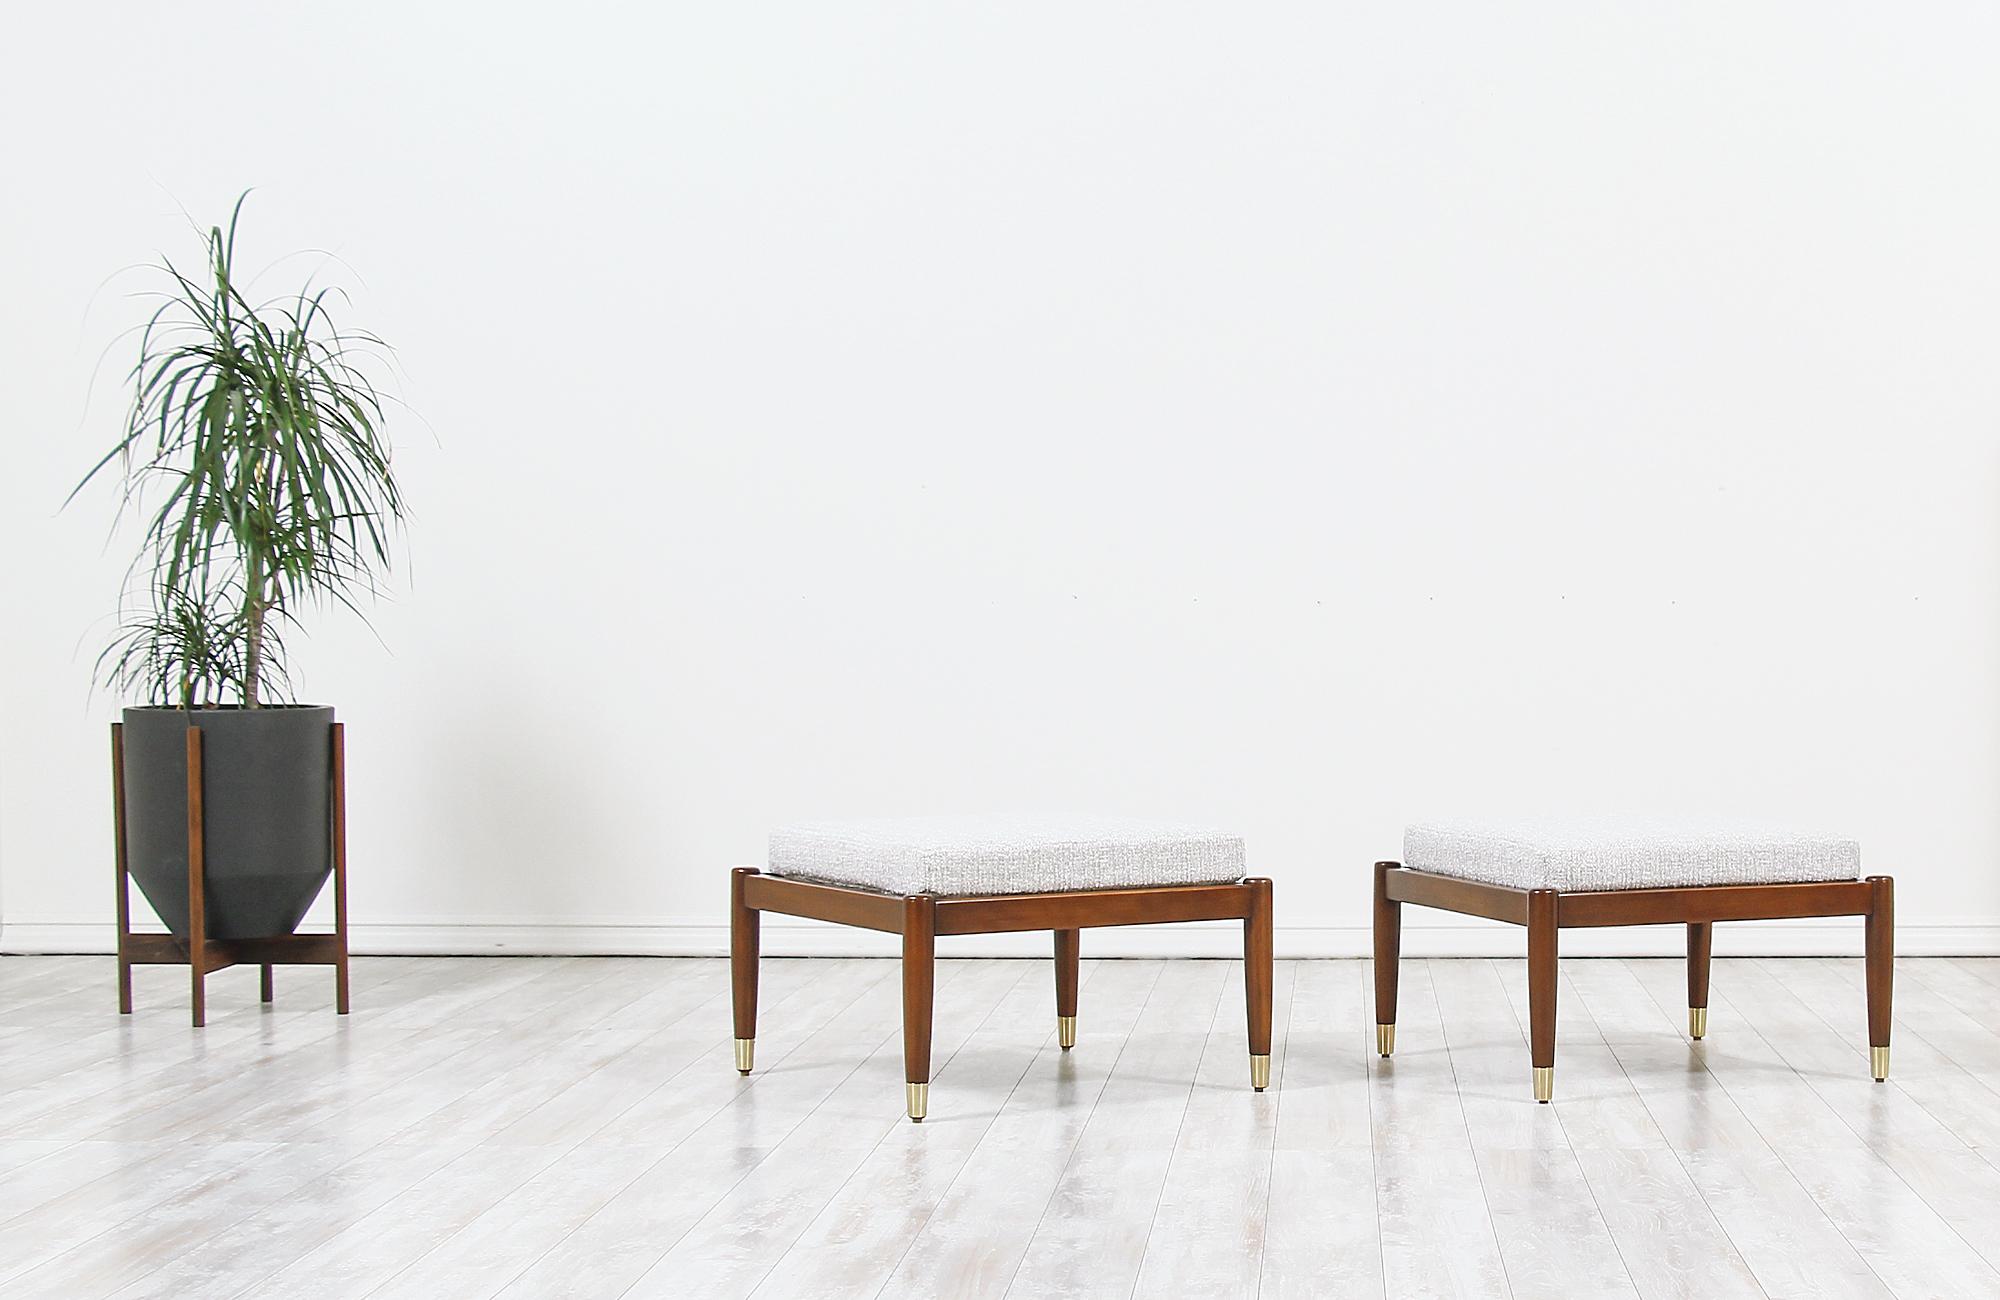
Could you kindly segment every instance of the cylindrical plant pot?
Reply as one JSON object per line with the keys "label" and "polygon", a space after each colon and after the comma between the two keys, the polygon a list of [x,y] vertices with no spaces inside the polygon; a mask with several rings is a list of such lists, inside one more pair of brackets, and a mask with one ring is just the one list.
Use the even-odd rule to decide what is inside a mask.
{"label": "cylindrical plant pot", "polygon": [[263,938],[293,933],[331,872],[332,706],[269,706],[256,709],[229,707],[190,710],[155,707],[126,708],[122,716],[128,869],[149,903],[178,939],[188,938],[187,729],[193,725],[202,729],[205,936],[220,940]]}

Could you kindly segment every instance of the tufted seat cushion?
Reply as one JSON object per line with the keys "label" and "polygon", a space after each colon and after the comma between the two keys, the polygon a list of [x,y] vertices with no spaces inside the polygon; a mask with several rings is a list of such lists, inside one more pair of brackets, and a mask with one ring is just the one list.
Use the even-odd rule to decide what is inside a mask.
{"label": "tufted seat cushion", "polygon": [[1233,882],[1244,877],[1243,839],[1200,827],[1111,817],[1047,818],[980,816],[870,819],[805,823],[772,832],[767,866],[771,873],[897,894],[982,895]]}
{"label": "tufted seat cushion", "polygon": [[1486,821],[1430,821],[1407,826],[1404,841],[1404,865],[1412,869],[1526,890],[1592,891],[1685,886],[1807,882],[1857,879],[1861,871],[1859,845],[1851,840],[1745,824],[1545,818]]}

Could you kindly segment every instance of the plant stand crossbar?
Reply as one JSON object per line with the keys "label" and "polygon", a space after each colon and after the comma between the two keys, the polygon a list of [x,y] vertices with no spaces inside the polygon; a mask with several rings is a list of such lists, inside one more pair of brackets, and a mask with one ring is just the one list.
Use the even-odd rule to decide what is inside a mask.
{"label": "plant stand crossbar", "polygon": [[192,1024],[205,1026],[205,976],[234,965],[260,965],[260,1001],[273,1002],[273,967],[280,965],[331,965],[335,968],[336,1012],[342,1016],[350,1013],[343,723],[331,724],[331,834],[335,917],[334,932],[281,935],[256,939],[218,940],[206,938],[204,826],[203,731],[197,724],[187,728],[188,939],[184,942],[173,934],[135,933],[130,928],[130,881],[127,852],[123,725],[111,724],[116,860],[119,1008],[122,1015],[133,1011],[131,969],[135,965],[188,965],[191,977]]}

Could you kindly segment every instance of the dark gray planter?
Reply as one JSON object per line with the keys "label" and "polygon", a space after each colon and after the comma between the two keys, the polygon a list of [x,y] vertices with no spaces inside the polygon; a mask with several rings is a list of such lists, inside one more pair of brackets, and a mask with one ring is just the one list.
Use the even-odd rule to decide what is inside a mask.
{"label": "dark gray planter", "polygon": [[188,936],[188,887],[186,733],[190,725],[202,728],[204,787],[204,885],[206,936],[215,940],[262,938],[293,933],[331,872],[331,730],[335,709],[325,706],[279,706],[248,710],[233,707],[191,710],[145,707],[124,709],[123,743],[129,872],[150,904],[177,937]]}

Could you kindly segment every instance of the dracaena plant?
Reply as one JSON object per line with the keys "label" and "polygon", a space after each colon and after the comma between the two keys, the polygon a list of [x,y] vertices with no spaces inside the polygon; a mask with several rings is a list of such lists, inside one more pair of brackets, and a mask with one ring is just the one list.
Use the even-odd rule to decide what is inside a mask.
{"label": "dracaena plant", "polygon": [[385,402],[367,373],[387,351],[373,334],[343,331],[332,320],[332,291],[308,288],[279,301],[253,305],[235,277],[236,229],[244,201],[239,198],[227,227],[210,229],[202,274],[192,277],[163,259],[163,300],[139,331],[139,355],[129,374],[132,397],[123,435],[77,486],[114,473],[122,484],[121,514],[132,510],[144,520],[140,553],[131,570],[120,632],[97,662],[105,684],[141,693],[151,702],[188,708],[234,700],[249,709],[289,692],[282,633],[310,606],[331,602],[360,613],[356,600],[389,565],[404,511],[382,427]]}

